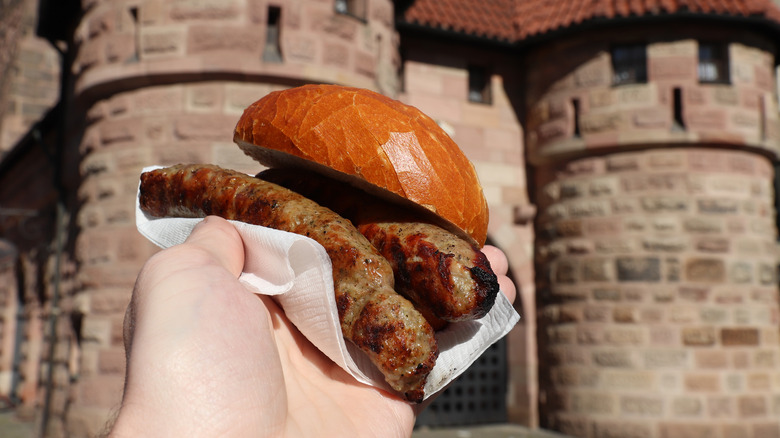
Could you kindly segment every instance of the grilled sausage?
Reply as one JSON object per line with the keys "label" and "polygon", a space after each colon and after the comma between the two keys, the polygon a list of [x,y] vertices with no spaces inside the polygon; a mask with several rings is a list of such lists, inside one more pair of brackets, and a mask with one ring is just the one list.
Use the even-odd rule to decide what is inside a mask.
{"label": "grilled sausage", "polygon": [[497,278],[484,254],[468,242],[433,224],[420,221],[419,216],[413,217],[403,209],[389,207],[386,202],[375,200],[352,186],[315,175],[277,168],[261,172],[257,177],[286,187],[335,211],[353,222],[359,230],[390,263],[394,272],[396,290],[411,300],[436,328],[441,326],[440,320],[453,322],[480,318],[487,314],[494,302],[499,289]]}
{"label": "grilled sausage", "polygon": [[199,217],[213,215],[308,236],[322,245],[331,259],[337,307],[344,337],[359,347],[380,370],[391,387],[404,394],[408,401],[420,402],[424,394],[423,387],[439,353],[433,330],[412,304],[393,290],[393,273],[388,263],[349,222],[332,211],[280,186],[236,172],[209,165],[180,165],[141,174],[140,205],[142,210],[153,217]]}

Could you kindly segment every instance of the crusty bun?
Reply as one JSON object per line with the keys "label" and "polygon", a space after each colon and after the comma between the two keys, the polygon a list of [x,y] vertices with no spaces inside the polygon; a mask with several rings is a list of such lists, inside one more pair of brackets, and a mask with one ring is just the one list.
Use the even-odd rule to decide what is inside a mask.
{"label": "crusty bun", "polygon": [[482,247],[486,239],[488,219],[487,203],[473,165],[449,136],[430,118],[415,108],[369,90],[333,85],[308,85],[271,93],[246,108],[235,129],[234,140],[245,153],[269,167],[303,167],[348,182],[374,194],[389,198],[404,198],[438,215],[446,227]]}

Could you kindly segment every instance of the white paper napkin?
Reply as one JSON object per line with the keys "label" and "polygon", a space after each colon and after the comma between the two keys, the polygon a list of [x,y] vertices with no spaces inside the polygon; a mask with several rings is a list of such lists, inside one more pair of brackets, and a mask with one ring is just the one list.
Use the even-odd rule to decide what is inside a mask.
{"label": "white paper napkin", "polygon": [[[310,342],[360,382],[390,390],[381,373],[358,348],[343,338],[338,317],[333,286],[331,262],[324,248],[312,239],[295,234],[231,220],[242,237],[245,247],[245,266],[239,278],[249,289],[258,294],[273,295],[290,320]],[[450,324],[436,334],[440,354],[425,386],[425,399],[441,390],[464,371],[492,344],[507,334],[519,320],[519,316],[503,293],[499,293],[492,310],[480,320]],[[163,249],[182,243],[201,219],[181,218],[152,218],[144,214],[136,201],[136,223],[138,232]],[[160,166],[143,169],[147,171]]]}

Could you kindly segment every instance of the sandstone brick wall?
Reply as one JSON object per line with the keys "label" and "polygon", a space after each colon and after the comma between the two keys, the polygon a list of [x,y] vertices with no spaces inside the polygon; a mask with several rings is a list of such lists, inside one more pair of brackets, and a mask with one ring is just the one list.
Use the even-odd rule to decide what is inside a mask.
{"label": "sandstone brick wall", "polygon": [[[563,154],[580,155],[596,149],[645,147],[652,145],[708,143],[759,147],[775,155],[780,149],[780,122],[775,94],[773,44],[756,36],[724,29],[717,30],[688,25],[683,30],[642,26],[614,31],[591,32],[586,36],[564,39],[534,51],[528,58],[528,79],[526,99],[528,110],[526,129],[529,160],[539,163],[552,160]],[[647,45],[647,83],[613,86],[610,49],[619,43],[643,43]],[[730,82],[722,84],[700,83],[697,76],[698,44],[703,41],[727,43],[730,68]],[[674,94],[679,89],[682,126],[676,125]]]}
{"label": "sandstone brick wall", "polygon": [[[510,421],[531,426],[537,426],[536,396],[537,388],[535,327],[534,276],[532,262],[533,244],[532,209],[528,196],[524,161],[523,130],[516,116],[517,84],[512,82],[518,76],[519,66],[503,54],[466,45],[454,48],[444,44],[412,39],[403,43],[404,61],[403,92],[400,99],[417,107],[437,121],[448,133],[475,165],[490,208],[489,242],[503,249],[508,255],[513,275],[520,292],[516,306],[524,319],[508,336],[509,363],[508,412]],[[490,104],[468,102],[468,66],[470,62],[490,67],[492,100]]]}
{"label": "sandstone brick wall", "polygon": [[[244,108],[267,93],[303,82],[336,82],[367,87],[392,94],[396,91],[395,67],[397,38],[393,30],[391,1],[370,0],[365,20],[334,13],[332,2],[231,0],[227,1],[148,1],[131,4],[115,1],[89,2],[76,38],[82,46],[74,66],[77,76],[74,96],[86,115],[78,147],[80,156],[78,197],[81,206],[75,219],[79,230],[75,245],[75,257],[81,262],[78,277],[81,289],[73,300],[74,309],[82,316],[78,380],[72,387],[62,433],[72,436],[91,436],[99,432],[120,400],[125,365],[122,338],[122,321],[134,280],[143,262],[157,249],[136,233],[133,207],[140,173],[144,165],[209,162],[248,173],[261,169],[232,143],[233,128]],[[263,60],[268,6],[280,7],[282,62]]]}
{"label": "sandstone brick wall", "polygon": [[[91,0],[85,4],[86,14],[75,36],[81,47],[75,68],[79,75],[76,93],[92,94],[102,91],[110,92],[127,85],[141,86],[153,84],[157,81],[171,82],[171,74],[177,75],[176,81],[239,75],[250,81],[291,83],[310,82],[348,83],[394,95],[397,91],[396,73],[398,66],[397,47],[398,39],[393,26],[393,5],[389,0],[368,0],[365,19],[335,13],[333,2],[289,0],[270,2],[263,0],[149,0],[128,4],[124,2]],[[272,6],[280,8],[279,29],[279,46],[282,61],[264,60],[269,10]]]}
{"label": "sandstone brick wall", "polygon": [[539,201],[538,241],[540,320],[543,403],[543,424],[579,437],[664,437],[668,436],[747,437],[779,436],[780,432],[780,316],[776,271],[772,165],[766,158],[747,152],[692,148],[669,148],[578,159],[561,165],[540,168],[537,173]]}
{"label": "sandstone brick wall", "polygon": [[12,1],[0,8],[0,103],[0,156],[13,147],[20,139],[56,102],[59,96],[59,72],[60,62],[58,54],[48,43],[34,35],[36,2]]}

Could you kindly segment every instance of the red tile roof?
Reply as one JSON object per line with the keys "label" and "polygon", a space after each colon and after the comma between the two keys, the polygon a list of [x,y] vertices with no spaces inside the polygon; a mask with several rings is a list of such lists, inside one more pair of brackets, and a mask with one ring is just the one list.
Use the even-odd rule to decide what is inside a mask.
{"label": "red tile roof", "polygon": [[572,26],[595,19],[614,19],[634,17],[669,15],[684,12],[697,14],[761,18],[780,23],[780,9],[770,0],[414,0],[404,12],[403,19],[408,23],[491,39],[515,42],[529,37]]}

